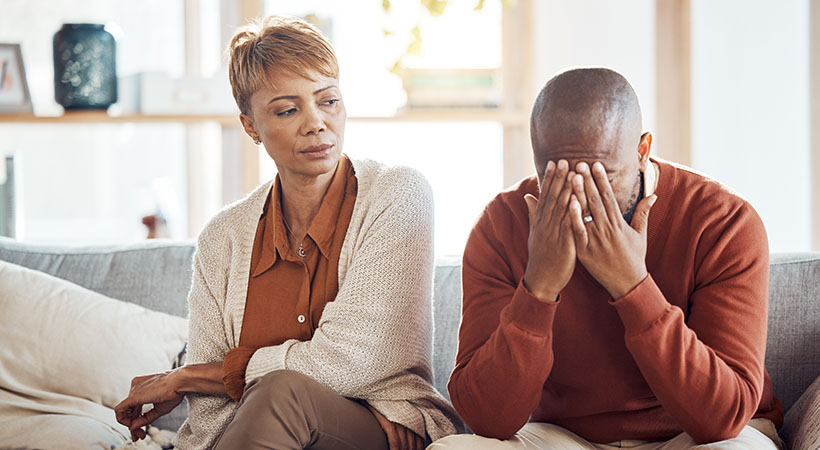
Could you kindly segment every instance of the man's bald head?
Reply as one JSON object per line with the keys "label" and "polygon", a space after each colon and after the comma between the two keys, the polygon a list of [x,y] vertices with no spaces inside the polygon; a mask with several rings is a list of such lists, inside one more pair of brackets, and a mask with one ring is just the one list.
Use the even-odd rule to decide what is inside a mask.
{"label": "man's bald head", "polygon": [[637,96],[628,81],[617,72],[604,68],[585,68],[566,71],[552,78],[541,91],[536,100],[531,114],[531,136],[535,162],[540,179],[543,175],[547,161],[560,159],[609,160],[618,156],[612,153],[628,152],[634,156],[641,139],[641,114]]}

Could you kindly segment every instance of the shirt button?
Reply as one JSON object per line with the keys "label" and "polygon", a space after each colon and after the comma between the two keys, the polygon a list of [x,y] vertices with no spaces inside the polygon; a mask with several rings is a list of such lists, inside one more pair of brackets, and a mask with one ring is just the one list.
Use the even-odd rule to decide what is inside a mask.
{"label": "shirt button", "polygon": [[304,323],[306,319],[305,316],[300,314],[297,318],[298,322],[300,323]]}

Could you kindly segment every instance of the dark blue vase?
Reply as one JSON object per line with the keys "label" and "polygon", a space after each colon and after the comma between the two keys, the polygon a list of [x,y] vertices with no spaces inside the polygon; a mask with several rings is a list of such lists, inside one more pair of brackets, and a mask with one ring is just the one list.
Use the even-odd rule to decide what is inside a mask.
{"label": "dark blue vase", "polygon": [[53,45],[55,100],[66,109],[105,109],[117,101],[117,84],[115,50],[115,38],[99,24],[65,24],[54,36]]}

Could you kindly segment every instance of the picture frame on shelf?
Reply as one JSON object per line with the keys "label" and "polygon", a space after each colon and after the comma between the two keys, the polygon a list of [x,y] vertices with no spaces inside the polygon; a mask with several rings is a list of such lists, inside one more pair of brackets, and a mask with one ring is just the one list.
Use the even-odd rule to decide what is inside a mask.
{"label": "picture frame on shelf", "polygon": [[12,43],[0,43],[0,113],[16,113],[33,114],[33,109],[30,94],[28,87],[27,82],[20,44]]}

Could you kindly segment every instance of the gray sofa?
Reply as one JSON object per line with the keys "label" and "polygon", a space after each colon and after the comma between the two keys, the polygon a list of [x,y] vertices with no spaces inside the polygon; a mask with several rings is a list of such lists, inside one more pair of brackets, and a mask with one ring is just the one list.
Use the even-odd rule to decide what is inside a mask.
{"label": "gray sofa", "polygon": [[[120,246],[73,247],[41,246],[0,239],[0,259],[51,274],[113,298],[133,302],[152,309],[184,317],[187,313],[186,297],[191,277],[191,259],[194,248],[191,242],[151,241]],[[820,253],[774,254],[771,259],[769,339],[767,350],[766,366],[773,380],[775,393],[783,402],[787,413],[820,374]],[[435,386],[443,395],[448,396],[446,386],[448,377],[454,365],[460,316],[461,287],[460,258],[438,258],[435,274],[434,310],[435,323],[434,342],[434,368]],[[781,431],[786,442],[820,442],[820,427],[806,436],[809,427],[801,422],[806,416],[820,416],[820,411],[802,411],[798,416],[794,410],[787,414],[787,423]],[[186,415],[184,404],[170,416],[162,419],[156,424],[163,428],[175,428]],[[811,386],[820,389],[820,382]],[[793,435],[797,430],[802,436]]]}

